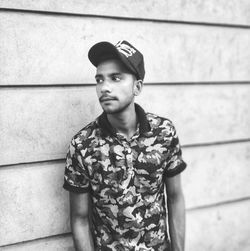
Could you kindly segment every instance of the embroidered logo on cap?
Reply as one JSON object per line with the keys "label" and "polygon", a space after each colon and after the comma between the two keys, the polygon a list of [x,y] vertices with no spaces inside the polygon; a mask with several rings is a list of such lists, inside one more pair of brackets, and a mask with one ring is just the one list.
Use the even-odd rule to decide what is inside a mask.
{"label": "embroidered logo on cap", "polygon": [[118,50],[120,52],[126,56],[127,58],[131,56],[136,53],[136,50],[134,48],[127,44],[123,41],[119,41],[115,46]]}

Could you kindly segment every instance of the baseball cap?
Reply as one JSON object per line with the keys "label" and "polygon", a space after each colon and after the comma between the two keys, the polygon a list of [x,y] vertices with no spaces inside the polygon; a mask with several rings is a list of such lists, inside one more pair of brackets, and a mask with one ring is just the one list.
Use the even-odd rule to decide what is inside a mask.
{"label": "baseball cap", "polygon": [[105,59],[117,58],[118,59],[126,66],[128,70],[134,74],[139,79],[143,80],[145,75],[144,63],[144,59],[142,53],[139,51],[133,46],[128,42],[124,40],[123,40],[121,41],[120,41],[115,45],[109,42],[103,41],[105,42],[100,42],[91,47],[88,53],[88,57],[92,64],[97,67],[99,63]]}

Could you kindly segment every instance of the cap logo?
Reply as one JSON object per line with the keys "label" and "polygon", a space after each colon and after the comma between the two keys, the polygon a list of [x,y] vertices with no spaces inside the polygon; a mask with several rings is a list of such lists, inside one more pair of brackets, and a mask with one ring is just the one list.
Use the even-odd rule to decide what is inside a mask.
{"label": "cap logo", "polygon": [[118,42],[115,46],[120,53],[124,54],[127,58],[131,56],[136,53],[136,50],[127,44],[123,43],[123,41],[119,41],[121,42]]}

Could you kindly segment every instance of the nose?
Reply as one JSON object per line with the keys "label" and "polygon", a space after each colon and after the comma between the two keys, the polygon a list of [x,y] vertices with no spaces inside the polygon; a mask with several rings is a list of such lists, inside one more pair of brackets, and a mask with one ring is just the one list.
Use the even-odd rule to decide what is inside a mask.
{"label": "nose", "polygon": [[111,91],[111,84],[108,80],[104,80],[100,87],[101,93],[110,93]]}

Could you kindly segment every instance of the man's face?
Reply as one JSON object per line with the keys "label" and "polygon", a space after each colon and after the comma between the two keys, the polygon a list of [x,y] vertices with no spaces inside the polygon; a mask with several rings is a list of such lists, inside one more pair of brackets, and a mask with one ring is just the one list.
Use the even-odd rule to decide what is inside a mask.
{"label": "man's face", "polygon": [[124,110],[131,104],[134,102],[134,91],[136,87],[136,80],[134,76],[130,73],[127,70],[119,60],[113,59],[101,62],[97,67],[96,77],[96,89],[98,98],[101,105],[104,111],[109,114],[113,114],[118,113]]}

